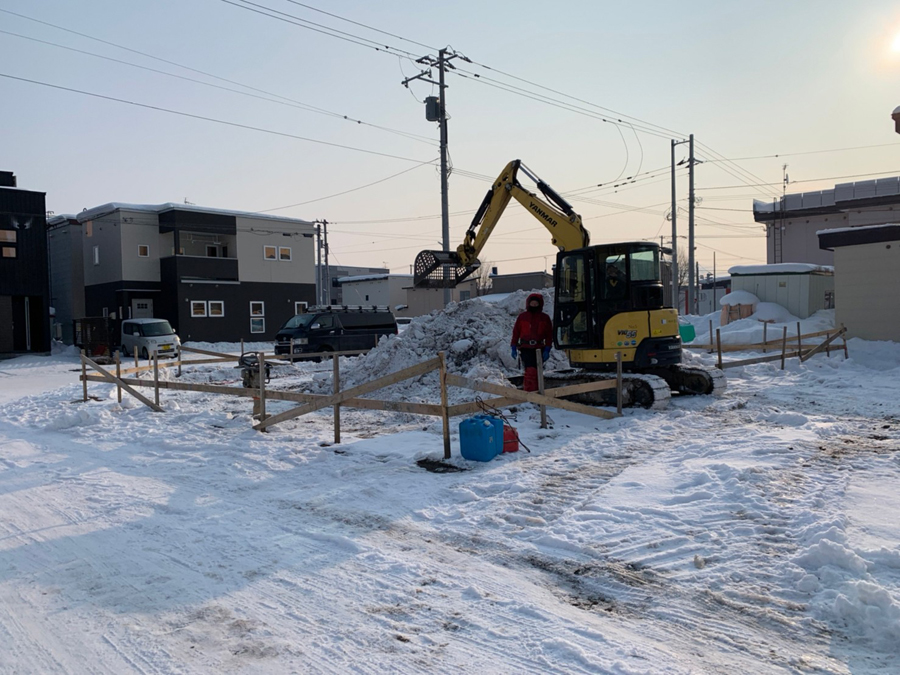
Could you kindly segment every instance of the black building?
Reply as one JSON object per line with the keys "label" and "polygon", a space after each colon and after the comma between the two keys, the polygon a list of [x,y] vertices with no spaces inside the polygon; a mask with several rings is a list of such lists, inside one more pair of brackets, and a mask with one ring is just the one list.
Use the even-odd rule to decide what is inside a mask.
{"label": "black building", "polygon": [[17,187],[15,174],[0,170],[0,354],[28,352],[50,353],[50,312],[45,193],[21,189]]}

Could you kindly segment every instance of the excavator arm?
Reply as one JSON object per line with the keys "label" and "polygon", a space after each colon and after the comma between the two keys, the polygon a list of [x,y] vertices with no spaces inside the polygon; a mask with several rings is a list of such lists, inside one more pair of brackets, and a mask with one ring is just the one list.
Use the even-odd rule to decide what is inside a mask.
{"label": "excavator arm", "polygon": [[[589,246],[589,234],[583,226],[581,218],[572,208],[569,203],[518,160],[513,160],[505,167],[485,196],[466,233],[464,241],[455,252],[441,251],[422,251],[417,257],[415,263],[414,286],[429,288],[454,287],[478,268],[480,264],[478,257],[510,201],[513,197],[550,232],[552,243],[563,251]],[[524,189],[517,177],[520,170],[535,182],[544,199]]]}

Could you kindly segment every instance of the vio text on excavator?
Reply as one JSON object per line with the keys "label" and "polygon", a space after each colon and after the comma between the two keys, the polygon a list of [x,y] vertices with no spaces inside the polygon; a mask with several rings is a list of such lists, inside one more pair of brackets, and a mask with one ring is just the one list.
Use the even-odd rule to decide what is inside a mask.
{"label": "vio text on excavator", "polygon": [[[683,364],[677,310],[664,306],[659,245],[648,241],[590,245],[590,235],[569,203],[517,159],[507,164],[485,196],[468,229],[463,243],[454,251],[420,251],[414,265],[414,286],[426,288],[454,287],[480,267],[478,257],[511,199],[515,199],[550,232],[552,243],[559,248],[554,274],[554,347],[565,351],[572,369],[545,372],[545,385],[554,387],[609,378],[616,369],[616,353],[620,353],[625,374],[623,382],[624,405],[664,409],[673,391],[683,395],[721,394],[727,385],[723,371]],[[604,390],[572,397],[591,404],[614,405],[614,391]],[[534,182],[544,199],[525,189],[518,180],[520,170]]]}

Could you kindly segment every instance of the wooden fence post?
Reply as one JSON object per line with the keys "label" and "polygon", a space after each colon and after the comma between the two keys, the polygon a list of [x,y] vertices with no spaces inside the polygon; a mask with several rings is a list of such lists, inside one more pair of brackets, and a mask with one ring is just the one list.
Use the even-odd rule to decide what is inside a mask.
{"label": "wooden fence post", "polygon": [[439,355],[440,364],[439,369],[439,374],[441,394],[441,412],[443,433],[444,459],[451,459],[450,429],[448,405],[446,357],[445,352],[441,351]]}
{"label": "wooden fence post", "polygon": [[[544,384],[543,361],[542,350],[538,349],[535,350],[538,382],[538,393],[542,395],[544,394]],[[547,428],[547,423],[546,406],[540,404],[540,428],[544,429]]]}
{"label": "wooden fence post", "polygon": [[139,366],[138,350],[136,347],[134,350],[134,354],[135,368],[138,368]]}
{"label": "wooden fence post", "polygon": [[[117,380],[121,380],[121,365],[120,354],[119,350],[115,350],[116,376]],[[117,400],[121,405],[122,399],[122,391],[121,384],[117,383]]]}
{"label": "wooden fence post", "polygon": [[242,338],[240,342],[240,349],[242,355],[244,352],[244,339]]}
{"label": "wooden fence post", "polygon": [[845,329],[843,335],[842,333],[843,347],[845,359],[849,358],[847,343],[846,334],[846,330],[844,324],[840,324],[841,329]]}
{"label": "wooden fence post", "polygon": [[159,406],[160,399],[159,396],[159,380],[158,357],[158,351],[154,348],[152,357],[153,359],[154,387],[155,391],[155,398],[154,400],[156,405]]}
{"label": "wooden fence post", "polygon": [[797,323],[797,332],[798,350],[798,354],[802,356],[802,349],[801,330],[801,326],[799,320]]}
{"label": "wooden fence post", "polygon": [[722,356],[721,333],[721,328],[716,329],[716,342],[718,355],[717,359],[717,366],[720,370],[723,369],[722,364]]}
{"label": "wooden fence post", "polygon": [[767,327],[768,323],[767,322],[763,322],[763,354],[767,353]]}
{"label": "wooden fence post", "polygon": [[711,353],[714,351],[713,342],[713,322],[710,318],[709,323],[709,343],[710,347],[707,353]]}
{"label": "wooden fence post", "polygon": [[[334,440],[335,444],[339,444],[341,441],[340,422],[340,403],[335,404],[333,409],[334,419]],[[333,393],[337,395],[340,391],[340,376],[339,357],[334,355],[333,360]]]}
{"label": "wooden fence post", "polygon": [[786,324],[783,328],[782,348],[781,359],[781,369],[784,370],[785,368],[785,364],[787,341],[787,328]]}
{"label": "wooden fence post", "polygon": [[82,349],[80,354],[81,358],[82,370],[83,394],[83,401],[86,402],[88,401],[87,379],[87,372],[85,358],[86,354],[85,350]]}
{"label": "wooden fence post", "polygon": [[267,419],[266,408],[265,372],[265,352],[258,352],[258,366],[259,388],[259,409],[260,413],[259,417],[261,421]]}
{"label": "wooden fence post", "polygon": [[623,383],[622,378],[622,353],[617,351],[615,356],[616,360],[616,386],[617,408],[617,413],[620,417],[622,414],[622,394],[623,396],[622,387]]}
{"label": "wooden fence post", "polygon": [[177,370],[177,377],[181,377],[182,373],[182,358],[183,354],[181,348],[180,341],[176,345],[176,357],[178,361]]}

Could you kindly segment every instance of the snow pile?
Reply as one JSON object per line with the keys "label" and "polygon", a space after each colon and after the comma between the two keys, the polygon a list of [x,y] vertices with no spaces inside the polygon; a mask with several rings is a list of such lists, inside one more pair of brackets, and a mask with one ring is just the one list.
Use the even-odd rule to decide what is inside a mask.
{"label": "snow pile", "polygon": [[[839,623],[850,635],[866,639],[879,651],[894,651],[900,642],[900,605],[885,588],[876,582],[868,570],[875,571],[878,563],[866,560],[864,551],[855,551],[842,527],[832,525],[823,532],[814,532],[810,540],[814,542],[792,561],[808,572],[797,583],[797,590],[813,595],[812,606],[820,618],[831,623]],[[885,558],[886,567],[896,570],[900,565],[899,552],[882,549],[876,557]]]}
{"label": "snow pile", "polygon": [[747,291],[737,290],[723,296],[720,300],[720,305],[725,306],[748,305],[755,306],[760,302],[757,296]]}
{"label": "snow pile", "polygon": [[765,302],[759,302],[753,315],[749,319],[755,319],[762,322],[777,323],[799,322],[799,318],[793,315],[785,308],[777,303]]}
{"label": "snow pile", "polygon": [[[448,372],[508,386],[507,376],[522,373],[510,350],[510,342],[515,319],[524,309],[526,297],[532,292],[517,291],[498,301],[485,302],[478,298],[448,305],[445,309],[414,319],[403,333],[382,338],[377,347],[362,357],[351,360],[341,371],[342,388],[349,388],[434,358],[442,351],[446,353]],[[399,393],[409,400],[436,402],[440,394],[437,373],[430,373],[390,388],[392,399]],[[569,367],[564,353],[553,350],[546,368],[551,369]],[[553,306],[552,289],[543,289],[544,311],[552,316]],[[327,389],[330,385],[330,376],[323,375],[313,386],[314,391]],[[460,396],[459,389],[450,388],[451,399]],[[471,392],[465,392],[464,401],[472,398]]]}
{"label": "snow pile", "polygon": [[[788,337],[796,336],[799,322],[801,334],[815,333],[835,328],[835,310],[820,310],[806,319],[799,319],[791,314],[783,307],[775,303],[760,303],[756,307],[755,313],[749,317],[733,321],[725,326],[721,326],[721,312],[716,312],[702,316],[679,316],[679,320],[689,323],[695,327],[696,337],[693,343],[700,344],[714,344],[716,339],[716,329],[720,329],[722,343],[729,345],[762,343],[764,335],[767,340],[777,340],[782,336],[784,327],[788,327]],[[809,343],[814,343],[818,339],[812,338]],[[713,328],[710,336],[710,324]]]}

